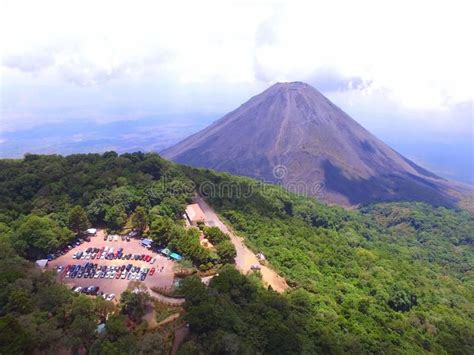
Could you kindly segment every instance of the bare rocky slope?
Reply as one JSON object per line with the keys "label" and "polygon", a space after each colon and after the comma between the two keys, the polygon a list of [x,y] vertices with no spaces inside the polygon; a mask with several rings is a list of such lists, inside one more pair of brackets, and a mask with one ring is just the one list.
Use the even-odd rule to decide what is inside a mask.
{"label": "bare rocky slope", "polygon": [[458,201],[464,188],[439,177],[421,167],[399,154],[370,133],[314,88],[301,82],[275,84],[206,128],[163,152],[163,156],[176,162],[197,167],[204,167],[256,178],[273,183],[278,183],[293,191],[315,196],[322,201],[348,206],[383,201],[422,201],[436,205],[454,206]]}

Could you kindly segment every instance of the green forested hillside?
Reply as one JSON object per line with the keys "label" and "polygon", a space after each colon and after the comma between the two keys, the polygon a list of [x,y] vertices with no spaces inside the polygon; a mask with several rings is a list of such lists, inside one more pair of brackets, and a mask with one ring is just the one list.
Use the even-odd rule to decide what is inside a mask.
{"label": "green forested hillside", "polygon": [[[257,274],[246,277],[240,275],[230,266],[224,266],[207,288],[193,278],[184,281],[186,318],[191,330],[191,339],[183,346],[182,353],[442,353],[465,354],[474,352],[474,288],[473,261],[474,218],[469,213],[415,203],[376,204],[352,211],[320,204],[314,200],[291,194],[276,186],[263,185],[250,179],[174,165],[153,154],[134,153],[118,156],[114,151],[103,154],[73,155],[68,157],[28,155],[22,160],[0,160],[0,353],[31,353],[33,349],[49,351],[60,348],[87,348],[93,353],[119,350],[125,353],[139,353],[144,340],[159,347],[163,335],[144,331],[129,333],[120,313],[111,318],[109,337],[102,338],[89,331],[103,313],[102,306],[84,302],[83,296],[72,295],[50,277],[36,273],[26,260],[41,257],[68,243],[77,228],[92,224],[117,231],[129,223],[142,230],[148,225],[150,238],[168,243],[181,252],[198,268],[205,270],[231,261],[232,251],[227,246],[215,255],[200,247],[195,235],[180,226],[179,219],[186,203],[197,190],[204,196],[253,250],[264,252],[272,266],[284,276],[292,287],[283,295],[261,288]],[[48,327],[50,333],[38,342],[43,327]],[[98,309],[93,312],[83,312],[84,308]],[[44,293],[56,295],[49,299]]]}
{"label": "green forested hillside", "polygon": [[[474,219],[470,213],[432,207],[419,203],[397,203],[368,206],[356,211],[346,211],[341,208],[324,206],[310,199],[290,194],[277,187],[263,185],[249,179],[189,169],[188,174],[208,196],[209,201],[220,212],[255,251],[263,251],[273,266],[285,276],[294,288],[284,297],[298,305],[304,324],[302,338],[304,352],[380,352],[397,353],[402,352],[469,353],[474,351],[474,281],[473,277],[474,255],[473,251]],[[215,188],[209,189],[209,181],[226,188],[220,190]]]}

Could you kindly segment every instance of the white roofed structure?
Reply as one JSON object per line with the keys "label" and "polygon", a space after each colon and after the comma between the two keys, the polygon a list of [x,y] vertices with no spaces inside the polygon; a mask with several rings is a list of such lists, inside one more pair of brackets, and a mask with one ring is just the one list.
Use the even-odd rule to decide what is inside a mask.
{"label": "white roofed structure", "polygon": [[195,226],[200,222],[205,222],[205,215],[204,213],[198,204],[191,204],[186,207],[186,208],[185,212],[188,220],[191,225]]}

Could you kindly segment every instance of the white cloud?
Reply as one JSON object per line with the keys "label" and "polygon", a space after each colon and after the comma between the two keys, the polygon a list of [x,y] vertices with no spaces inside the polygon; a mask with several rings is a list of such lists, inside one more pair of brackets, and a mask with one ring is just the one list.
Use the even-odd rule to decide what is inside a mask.
{"label": "white cloud", "polygon": [[[10,120],[12,126],[23,117],[29,121],[43,119],[37,110],[45,101],[51,109],[63,107],[64,102],[51,96],[67,85],[79,85],[83,90],[68,89],[67,100],[74,98],[83,105],[92,96],[103,98],[101,104],[91,99],[88,110],[99,116],[106,113],[102,105],[116,105],[115,93],[124,103],[128,97],[122,93],[126,86],[152,97],[163,104],[177,105],[178,100],[202,106],[203,110],[224,111],[233,107],[221,95],[228,95],[234,87],[247,87],[246,95],[254,94],[267,85],[276,81],[310,80],[325,90],[357,89],[360,94],[377,98],[381,93],[399,109],[454,112],[453,108],[462,103],[472,101],[474,79],[472,65],[474,61],[472,7],[470,1],[275,1],[74,1],[15,1],[4,1],[0,19],[0,41],[2,92],[2,121]],[[193,102],[184,87],[198,85],[201,92],[210,93],[207,101],[202,95]],[[441,127],[449,129],[451,124],[449,115],[439,115]],[[24,87],[34,87],[42,93],[26,95]],[[162,97],[146,90],[151,85]],[[246,96],[236,95],[234,104]],[[147,104],[145,99],[139,99],[140,104]]]}

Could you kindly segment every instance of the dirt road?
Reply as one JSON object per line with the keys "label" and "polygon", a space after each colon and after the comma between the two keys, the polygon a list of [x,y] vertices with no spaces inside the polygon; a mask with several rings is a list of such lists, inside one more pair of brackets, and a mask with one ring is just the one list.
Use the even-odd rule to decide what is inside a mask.
{"label": "dirt road", "polygon": [[[209,205],[204,200],[202,197],[195,197],[195,203],[198,203],[205,215],[207,224],[210,226],[215,226],[225,233],[228,234],[237,251],[237,255],[235,259],[237,269],[245,274],[251,271],[251,265],[259,264],[258,258],[256,256],[249,248],[245,246],[243,239],[235,235],[230,228],[225,225]],[[261,266],[262,280],[266,286],[270,285],[276,292],[284,292],[288,287],[288,286],[284,278],[279,275],[273,270],[265,266]]]}

